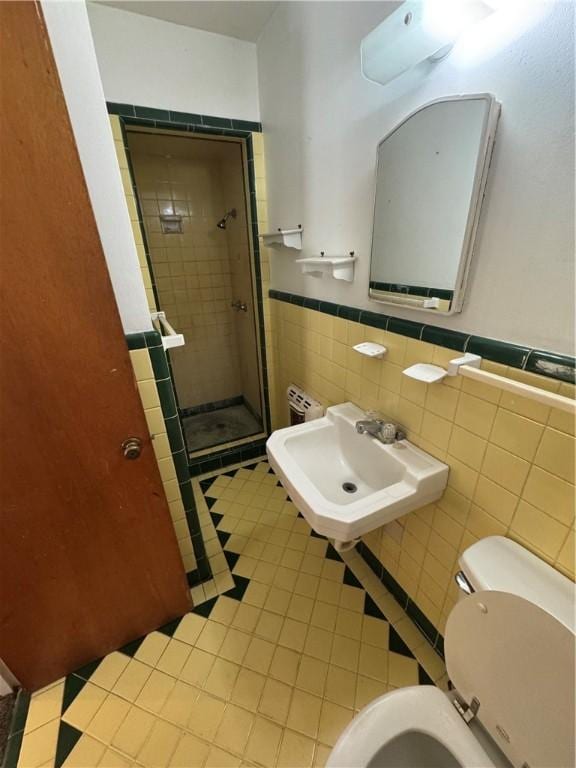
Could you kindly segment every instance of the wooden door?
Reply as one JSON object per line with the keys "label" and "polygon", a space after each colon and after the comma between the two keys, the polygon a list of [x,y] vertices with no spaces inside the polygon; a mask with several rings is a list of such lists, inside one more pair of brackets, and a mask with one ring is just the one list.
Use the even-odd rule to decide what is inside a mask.
{"label": "wooden door", "polygon": [[[36,689],[187,611],[190,601],[185,575],[136,386],[123,333],[39,3],[29,2],[0,2],[0,408],[0,655],[26,688]],[[124,459],[120,444],[131,435],[143,439],[142,457],[132,461]]]}

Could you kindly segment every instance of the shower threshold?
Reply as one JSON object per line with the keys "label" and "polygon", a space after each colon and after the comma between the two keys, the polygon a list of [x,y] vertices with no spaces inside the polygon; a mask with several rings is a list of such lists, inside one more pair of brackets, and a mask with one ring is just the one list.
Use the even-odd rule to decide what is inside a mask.
{"label": "shower threshold", "polygon": [[182,423],[188,450],[191,453],[238,440],[260,433],[263,429],[262,422],[243,404],[226,407],[216,410],[183,417]]}

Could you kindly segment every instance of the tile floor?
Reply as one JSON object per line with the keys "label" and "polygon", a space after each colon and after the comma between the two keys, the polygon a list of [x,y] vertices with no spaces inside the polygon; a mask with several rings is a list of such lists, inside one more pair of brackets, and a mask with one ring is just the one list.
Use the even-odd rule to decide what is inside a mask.
{"label": "tile floor", "polygon": [[227,407],[183,417],[182,422],[187,446],[190,453],[244,438],[262,432],[262,424],[248,409],[245,404]]}
{"label": "tile floor", "polygon": [[228,766],[298,767],[323,766],[332,745],[356,712],[372,699],[398,686],[446,681],[444,664],[354,551],[343,561],[327,541],[313,533],[287,496],[265,460],[215,474],[194,481],[201,521],[214,568],[214,580],[192,591],[197,605],[188,615],[92,663],[33,695],[26,714],[11,737],[21,743],[19,758],[9,749],[14,764],[22,767],[167,766],[191,768],[224,768]]}

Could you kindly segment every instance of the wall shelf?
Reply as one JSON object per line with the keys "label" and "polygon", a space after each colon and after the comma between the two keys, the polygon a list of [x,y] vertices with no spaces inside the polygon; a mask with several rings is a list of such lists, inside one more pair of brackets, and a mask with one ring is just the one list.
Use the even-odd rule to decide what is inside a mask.
{"label": "wall shelf", "polygon": [[354,267],[357,257],[352,253],[347,256],[327,256],[309,257],[300,259],[296,259],[296,263],[300,264],[304,274],[308,274],[315,277],[320,277],[324,274],[328,274],[335,279],[352,282],[354,278]]}
{"label": "wall shelf", "polygon": [[275,247],[282,246],[298,250],[302,250],[302,227],[300,227],[293,229],[278,229],[276,232],[264,233],[260,235],[263,241],[263,245]]}

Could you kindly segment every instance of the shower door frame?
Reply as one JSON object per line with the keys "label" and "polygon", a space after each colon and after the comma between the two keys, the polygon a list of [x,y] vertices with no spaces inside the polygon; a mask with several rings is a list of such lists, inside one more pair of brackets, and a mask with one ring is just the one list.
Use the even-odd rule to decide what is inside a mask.
{"label": "shower door frame", "polygon": [[[127,139],[127,133],[130,128],[155,135],[170,135],[174,136],[234,142],[240,146],[242,159],[249,246],[253,306],[263,427],[262,431],[253,435],[190,454],[188,459],[191,475],[195,476],[261,456],[265,453],[265,442],[270,433],[270,410],[266,355],[266,344],[262,284],[262,269],[260,254],[255,172],[252,133],[262,133],[261,123],[162,110],[107,102],[108,114],[118,116],[128,163],[130,179],[138,213],[138,220],[156,305],[160,309],[154,274]],[[170,368],[176,399],[177,393],[173,374]],[[178,406],[180,421],[181,413]]]}

